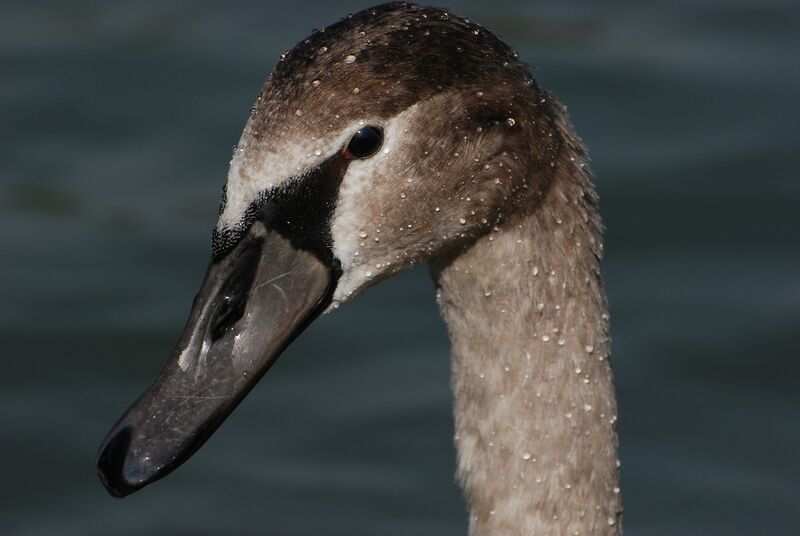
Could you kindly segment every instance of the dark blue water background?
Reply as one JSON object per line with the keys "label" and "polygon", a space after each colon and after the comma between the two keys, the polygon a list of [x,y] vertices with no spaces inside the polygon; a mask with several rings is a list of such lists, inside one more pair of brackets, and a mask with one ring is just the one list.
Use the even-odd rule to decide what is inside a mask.
{"label": "dark blue water background", "polygon": [[[314,324],[292,347],[210,442],[177,474],[123,501],[109,499],[93,472],[95,449],[108,428],[156,374],[175,343],[210,254],[209,237],[228,163],[251,103],[278,55],[310,32],[366,4],[317,2],[3,1],[0,9],[0,260],[0,533],[10,535],[207,534],[352,535],[465,535],[467,518],[454,475],[447,339],[424,267],[396,277]],[[800,4],[789,0],[499,2],[449,2],[455,11],[492,28],[517,48],[541,82],[568,104],[575,124],[592,151],[607,231],[607,280],[612,312],[627,533],[636,535],[795,534],[797,530],[800,430],[800,327],[798,127]]]}

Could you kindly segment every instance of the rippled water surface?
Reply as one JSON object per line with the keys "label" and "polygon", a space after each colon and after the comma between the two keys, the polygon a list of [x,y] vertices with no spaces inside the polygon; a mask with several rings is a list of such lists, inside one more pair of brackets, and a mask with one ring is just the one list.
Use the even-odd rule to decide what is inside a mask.
{"label": "rippled water surface", "polygon": [[[95,449],[111,424],[157,373],[176,340],[210,254],[209,238],[228,161],[255,94],[278,56],[310,31],[366,4],[238,2],[4,1],[0,21],[0,336],[3,372],[0,376],[0,533],[22,535],[97,534],[465,535],[464,503],[453,481],[448,345],[426,270],[419,268],[386,282],[307,330],[205,447],[173,476],[123,501],[109,499],[94,474]],[[798,336],[800,303],[798,221],[800,184],[797,180],[800,4],[788,0],[635,2],[501,2],[447,2],[455,11],[492,28],[518,49],[542,83],[568,104],[574,123],[592,151],[607,231],[607,281],[613,316],[614,357],[618,388],[627,534],[794,534],[797,529],[800,427]]]}

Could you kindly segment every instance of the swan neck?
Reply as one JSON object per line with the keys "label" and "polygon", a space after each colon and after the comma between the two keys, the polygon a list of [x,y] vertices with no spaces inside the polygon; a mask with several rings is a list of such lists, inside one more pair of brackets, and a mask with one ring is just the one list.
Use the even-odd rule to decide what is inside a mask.
{"label": "swan neck", "polygon": [[534,534],[619,534],[621,526],[616,427],[617,411],[610,364],[607,308],[599,270],[600,251],[599,220],[594,207],[594,193],[582,166],[576,162],[574,171],[554,180],[543,202],[532,214],[510,221],[479,239],[464,252],[432,263],[439,304],[451,338],[456,444],[458,455],[457,477],[464,490],[470,513],[471,536]]}

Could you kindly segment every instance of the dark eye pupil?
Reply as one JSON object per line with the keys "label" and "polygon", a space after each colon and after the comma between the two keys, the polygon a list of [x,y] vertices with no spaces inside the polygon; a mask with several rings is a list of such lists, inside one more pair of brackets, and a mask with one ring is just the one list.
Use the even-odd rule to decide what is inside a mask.
{"label": "dark eye pupil", "polygon": [[365,126],[356,132],[351,139],[347,147],[347,152],[355,158],[365,158],[374,155],[381,147],[383,140],[383,133],[381,127]]}

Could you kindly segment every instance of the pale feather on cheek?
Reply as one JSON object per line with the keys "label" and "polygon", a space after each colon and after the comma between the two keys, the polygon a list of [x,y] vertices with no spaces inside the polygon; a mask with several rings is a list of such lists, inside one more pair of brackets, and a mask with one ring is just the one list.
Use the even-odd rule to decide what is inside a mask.
{"label": "pale feather on cheek", "polygon": [[368,286],[417,262],[425,261],[445,243],[463,240],[474,234],[484,232],[490,225],[491,211],[508,187],[505,182],[492,181],[496,168],[485,163],[497,149],[497,137],[487,137],[479,132],[469,133],[459,129],[459,124],[467,119],[457,94],[446,93],[416,104],[384,123],[384,144],[381,151],[371,158],[352,162],[342,181],[331,230],[334,256],[341,262],[342,272],[334,297],[334,306],[347,300]]}
{"label": "pale feather on cheek", "polygon": [[401,175],[408,166],[403,165],[403,149],[408,131],[409,116],[414,111],[410,109],[384,123],[368,122],[364,124],[381,124],[384,131],[384,142],[379,152],[372,157],[351,162],[340,188],[338,201],[331,226],[332,245],[334,255],[342,264],[342,273],[334,297],[334,306],[344,301],[379,277],[388,267],[386,263],[368,257],[370,243],[379,241],[381,229],[380,214],[376,214],[376,209],[379,205],[378,198],[390,192],[400,195],[400,184],[408,179]]}

